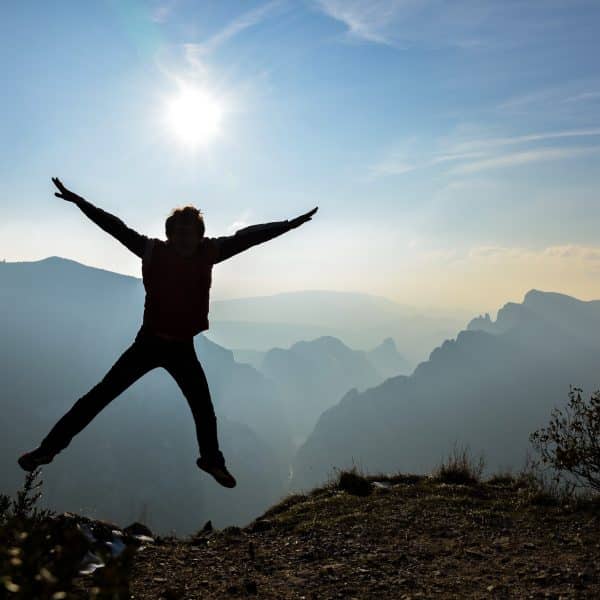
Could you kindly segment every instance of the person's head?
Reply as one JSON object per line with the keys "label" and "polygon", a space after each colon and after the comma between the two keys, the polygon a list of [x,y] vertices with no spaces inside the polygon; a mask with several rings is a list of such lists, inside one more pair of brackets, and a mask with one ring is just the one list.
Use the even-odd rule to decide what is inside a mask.
{"label": "person's head", "polygon": [[184,207],[174,209],[165,222],[165,232],[169,242],[180,255],[189,256],[195,252],[204,235],[205,227],[202,212],[193,206],[188,205]]}

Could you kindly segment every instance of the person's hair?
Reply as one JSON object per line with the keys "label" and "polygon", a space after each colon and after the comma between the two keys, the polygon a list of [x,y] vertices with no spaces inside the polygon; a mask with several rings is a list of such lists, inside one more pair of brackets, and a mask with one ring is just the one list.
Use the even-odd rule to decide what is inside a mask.
{"label": "person's hair", "polygon": [[165,231],[168,238],[171,237],[175,223],[180,220],[188,222],[197,223],[199,233],[201,238],[204,236],[205,226],[202,212],[194,206],[189,205],[179,208],[175,208],[167,218],[165,222]]}

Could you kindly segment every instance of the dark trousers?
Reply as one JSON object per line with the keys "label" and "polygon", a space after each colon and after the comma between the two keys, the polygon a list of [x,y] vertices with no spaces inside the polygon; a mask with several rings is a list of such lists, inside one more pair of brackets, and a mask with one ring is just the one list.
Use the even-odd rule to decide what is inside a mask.
{"label": "dark trousers", "polygon": [[196,354],[192,338],[184,341],[173,341],[158,337],[147,331],[142,327],[138,332],[132,345],[124,351],[100,382],[76,401],[72,407],[55,425],[41,443],[41,447],[56,453],[67,447],[74,436],[87,426],[98,413],[132,384],[149,371],[159,366],[165,368],[178,384],[190,407],[194,419],[200,455],[210,460],[225,462],[218,446],[216,418],[206,377]]}

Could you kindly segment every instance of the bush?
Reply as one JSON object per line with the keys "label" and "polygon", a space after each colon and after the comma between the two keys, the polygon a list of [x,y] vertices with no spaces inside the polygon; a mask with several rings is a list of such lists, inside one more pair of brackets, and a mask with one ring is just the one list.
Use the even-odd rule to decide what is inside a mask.
{"label": "bush", "polygon": [[345,491],[350,494],[358,496],[367,496],[372,492],[373,484],[361,474],[360,475],[354,465],[351,470],[344,470],[340,472],[337,484],[337,488]]}
{"label": "bush", "polygon": [[492,485],[509,486],[515,484],[517,478],[513,475],[511,471],[507,470],[495,473],[489,477],[485,482]]}
{"label": "bush", "polygon": [[444,461],[440,465],[433,473],[434,480],[446,483],[453,484],[472,485],[479,482],[485,465],[484,457],[480,457],[476,462],[471,458],[468,446],[460,451],[455,446],[451,455]]}
{"label": "bush", "polygon": [[529,436],[530,442],[539,454],[542,465],[555,470],[555,479],[559,480],[563,474],[570,474],[575,478],[577,486],[591,488],[600,492],[600,392],[595,392],[587,402],[582,399],[582,389],[570,386],[569,401],[564,410],[556,408],[552,410],[550,423],[547,427],[538,429]]}
{"label": "bush", "polygon": [[[63,519],[50,510],[40,509],[35,506],[42,494],[40,490],[43,481],[36,481],[40,473],[39,468],[27,474],[23,489],[18,491],[16,500],[0,493],[0,599],[9,598],[16,600],[69,600],[82,597],[74,584],[80,576],[79,572],[81,561],[91,547],[89,541],[73,521]],[[112,557],[109,549],[93,549],[105,565],[93,573],[93,586],[90,590],[90,597],[99,600],[124,600],[129,597],[129,580],[134,550],[128,546],[118,557]]]}
{"label": "bush", "polygon": [[19,599],[71,598],[71,581],[77,574],[79,561],[85,553],[86,544],[80,532],[56,527],[57,522],[51,518],[52,511],[38,509],[35,505],[41,494],[40,488],[43,481],[37,481],[39,469],[27,474],[23,489],[18,491],[16,500],[2,494],[0,505],[0,598],[8,597]]}

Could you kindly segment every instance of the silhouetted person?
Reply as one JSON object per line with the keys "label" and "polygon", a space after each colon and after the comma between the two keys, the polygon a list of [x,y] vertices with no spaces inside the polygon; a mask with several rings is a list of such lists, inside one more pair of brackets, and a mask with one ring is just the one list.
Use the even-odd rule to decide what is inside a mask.
{"label": "silhouetted person", "polygon": [[96,207],[64,186],[58,178],[51,178],[59,190],[54,195],[76,204],[89,218],[142,259],[143,282],[146,292],[142,324],[131,346],[125,350],[99,383],[76,401],[72,407],[55,425],[37,448],[22,455],[17,461],[24,470],[30,471],[43,464],[48,464],[108,404],[147,372],[159,366],[165,368],[175,380],[190,406],[195,423],[200,456],[196,462],[199,468],[211,474],[218,482],[227,487],[234,487],[237,483],[227,469],[218,443],[216,418],[205,374],[195,352],[193,337],[200,332],[208,329],[209,295],[213,265],[292,229],[311,219],[318,207],[294,219],[250,226],[239,230],[233,235],[214,238],[204,236],[205,227],[202,213],[192,205],[174,209],[165,222],[166,241],[139,234],[113,215]]}

